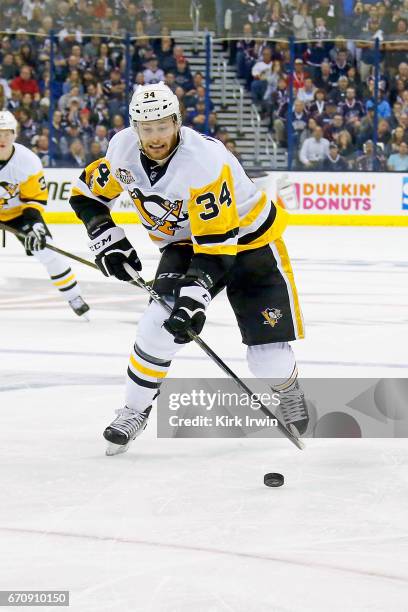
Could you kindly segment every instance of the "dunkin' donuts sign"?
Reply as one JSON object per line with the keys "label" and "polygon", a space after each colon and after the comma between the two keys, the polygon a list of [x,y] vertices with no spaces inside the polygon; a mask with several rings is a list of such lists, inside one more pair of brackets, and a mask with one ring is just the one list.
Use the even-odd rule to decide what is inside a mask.
{"label": "dunkin' donuts sign", "polygon": [[300,209],[319,212],[333,211],[340,212],[357,212],[364,213],[372,210],[373,206],[373,198],[375,197],[376,187],[375,183],[349,182],[317,182],[295,183]]}

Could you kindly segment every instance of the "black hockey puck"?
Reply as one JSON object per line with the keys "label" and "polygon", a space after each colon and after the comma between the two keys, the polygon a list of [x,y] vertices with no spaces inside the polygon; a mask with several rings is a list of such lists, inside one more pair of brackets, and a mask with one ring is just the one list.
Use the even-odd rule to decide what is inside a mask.
{"label": "black hockey puck", "polygon": [[279,487],[283,485],[284,483],[284,477],[282,474],[278,473],[268,473],[264,475],[264,484],[269,487]]}

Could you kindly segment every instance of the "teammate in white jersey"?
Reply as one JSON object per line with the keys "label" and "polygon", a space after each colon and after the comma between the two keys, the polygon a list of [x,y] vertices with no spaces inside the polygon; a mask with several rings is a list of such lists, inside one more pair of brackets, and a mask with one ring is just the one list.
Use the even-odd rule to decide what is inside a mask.
{"label": "teammate in white jersey", "polygon": [[204,325],[206,308],[216,294],[225,288],[239,325],[244,343],[248,345],[247,356],[249,367],[255,376],[275,380],[274,388],[280,391],[282,416],[286,425],[301,433],[307,428],[308,416],[303,395],[297,382],[296,360],[288,341],[304,337],[303,322],[290,262],[281,235],[287,223],[288,213],[269,200],[248,177],[235,157],[218,141],[181,126],[178,98],[163,83],[141,87],[134,93],[129,109],[131,126],[112,137],[105,157],[89,165],[82,173],[71,194],[70,204],[87,228],[96,262],[105,275],[130,280],[129,270],[141,271],[141,263],[134,248],[126,238],[124,230],[115,225],[109,213],[115,199],[123,191],[127,191],[133,201],[136,213],[152,239],[162,252],[154,283],[154,289],[174,306],[170,316],[157,303],[151,302],[140,320],[127,371],[126,405],[103,434],[110,444],[106,454],[116,454],[127,449],[130,442],[145,429],[153,400],[168,370],[172,359],[183,344],[189,341],[188,328],[200,333]]}
{"label": "teammate in white jersey", "polygon": [[45,248],[45,242],[52,243],[52,237],[42,217],[42,212],[47,203],[48,193],[42,166],[38,157],[25,146],[15,143],[17,131],[17,122],[13,114],[3,110],[0,114],[0,222],[13,228],[25,234],[25,240],[20,239],[26,250],[27,255],[33,255],[45,266],[54,285],[78,316],[82,316],[89,310],[89,306],[85,303],[80,294],[80,288],[66,258],[59,254]]}

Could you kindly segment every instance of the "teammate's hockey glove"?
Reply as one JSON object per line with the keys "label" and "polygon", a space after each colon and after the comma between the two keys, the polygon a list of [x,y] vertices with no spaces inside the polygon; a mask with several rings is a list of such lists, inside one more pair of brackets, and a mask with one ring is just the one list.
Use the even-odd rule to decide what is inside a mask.
{"label": "teammate's hockey glove", "polygon": [[35,222],[32,226],[30,230],[26,234],[24,245],[26,251],[31,252],[43,250],[45,248],[46,240],[46,236],[47,230],[43,223],[39,222]]}
{"label": "teammate's hockey glove", "polygon": [[176,288],[175,295],[176,300],[171,314],[168,320],[164,322],[164,328],[173,335],[176,343],[181,344],[187,343],[191,341],[188,331],[189,329],[198,334],[202,331],[206,319],[205,310],[211,300],[211,296],[208,290],[200,280],[194,279],[188,280],[186,278],[182,285]]}
{"label": "teammate's hockey glove", "polygon": [[90,235],[91,239],[89,246],[95,257],[95,262],[101,270],[105,276],[115,276],[118,280],[128,281],[133,279],[125,269],[123,264],[127,264],[137,272],[143,268],[135,250],[126,237],[123,229],[117,226],[111,221],[100,224],[100,226],[94,229]]}

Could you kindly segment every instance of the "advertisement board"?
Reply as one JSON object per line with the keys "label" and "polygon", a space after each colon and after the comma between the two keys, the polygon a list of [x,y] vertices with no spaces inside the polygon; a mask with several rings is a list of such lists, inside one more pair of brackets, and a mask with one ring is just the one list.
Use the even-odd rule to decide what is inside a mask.
{"label": "advertisement board", "polygon": [[[400,173],[332,173],[306,172],[269,172],[253,181],[261,188],[265,190],[270,198],[293,213],[291,223],[301,225],[408,225],[408,175]],[[79,169],[44,169],[49,191],[49,201],[47,206],[46,221],[51,222],[69,223],[78,221],[68,202],[72,184],[80,173]],[[137,218],[133,211],[133,204],[127,193],[116,200],[113,210],[114,219],[120,223],[138,223]]]}

